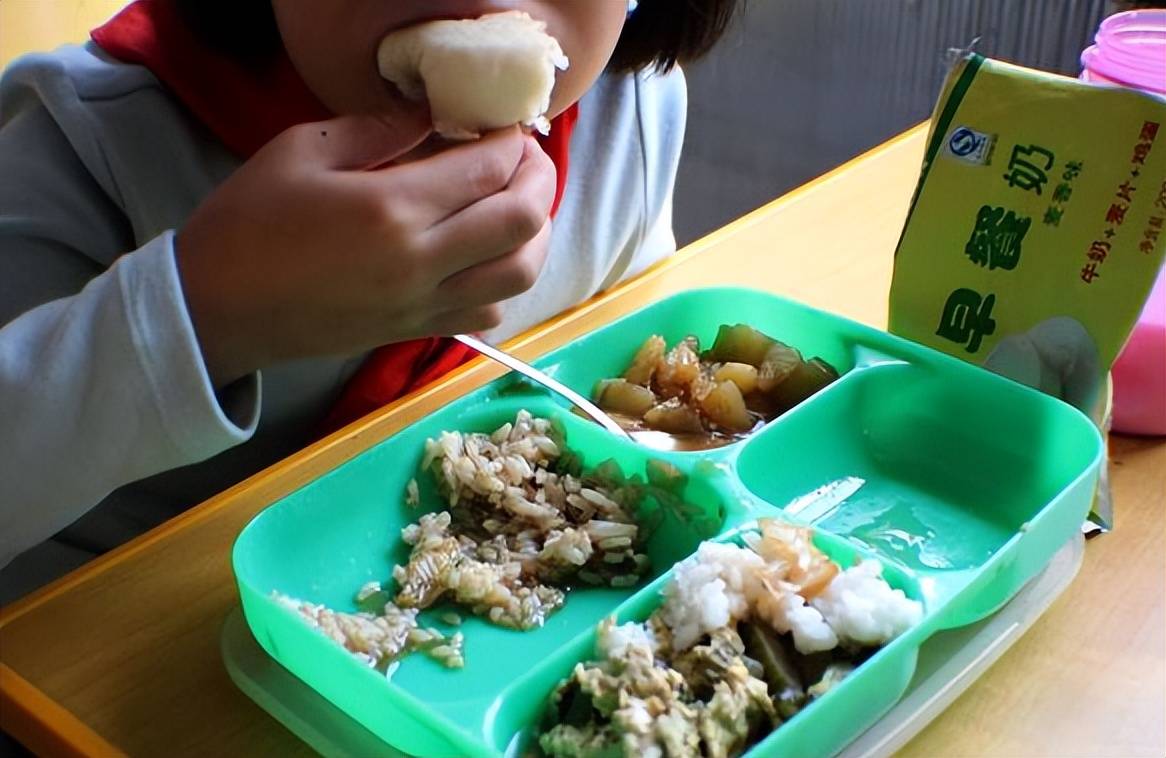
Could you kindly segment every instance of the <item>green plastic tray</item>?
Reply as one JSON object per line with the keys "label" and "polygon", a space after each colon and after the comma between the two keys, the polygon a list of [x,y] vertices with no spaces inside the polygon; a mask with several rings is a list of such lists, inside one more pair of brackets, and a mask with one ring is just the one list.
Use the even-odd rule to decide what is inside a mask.
{"label": "green plastic tray", "polygon": [[[1077,532],[1088,511],[1102,456],[1102,439],[1090,420],[1064,403],[918,345],[766,293],[727,288],[689,291],[644,308],[546,356],[538,365],[577,389],[588,393],[597,379],[620,374],[646,335],[660,333],[671,343],[691,333],[708,343],[721,323],[746,322],[838,367],[843,377],[743,442],[703,453],[658,453],[615,438],[538,390],[508,376],[471,393],[394,435],[262,511],[239,535],[232,557],[247,625],[268,654],[375,735],[402,752],[419,756],[518,755],[525,749],[552,687],[593,650],[596,624],[606,615],[642,621],[655,607],[671,566],[691,553],[703,535],[670,521],[655,534],[648,550],[658,575],[645,586],[626,590],[579,590],[539,631],[506,631],[472,618],[463,623],[467,667],[452,672],[421,656],[407,657],[390,680],[364,665],[269,597],[272,591],[352,611],[354,591],[369,580],[385,580],[406,555],[398,531],[421,513],[403,506],[404,486],[416,473],[425,440],[443,430],[492,431],[522,408],[563,421],[570,446],[590,466],[613,457],[627,473],[642,473],[650,458],[666,458],[689,476],[686,497],[718,522],[717,539],[731,539],[737,530],[823,485],[848,477],[866,480],[859,492],[828,512],[792,516],[815,525],[818,545],[843,566],[869,554],[883,561],[889,582],[925,603],[923,621],[872,656],[856,672],[752,749],[749,756],[833,755],[878,720],[901,697],[912,677],[920,645],[935,632],[974,623],[1004,604]],[[438,503],[421,476],[423,503]]]}

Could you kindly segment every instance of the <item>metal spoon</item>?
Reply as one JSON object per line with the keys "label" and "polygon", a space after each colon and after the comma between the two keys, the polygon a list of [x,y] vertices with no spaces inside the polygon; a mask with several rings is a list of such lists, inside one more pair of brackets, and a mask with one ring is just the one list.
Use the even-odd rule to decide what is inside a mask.
{"label": "metal spoon", "polygon": [[485,356],[525,376],[555,393],[565,398],[610,432],[625,439],[633,439],[632,435],[622,427],[606,413],[585,397],[530,365],[472,336],[462,334],[454,335],[454,339],[470,347]]}

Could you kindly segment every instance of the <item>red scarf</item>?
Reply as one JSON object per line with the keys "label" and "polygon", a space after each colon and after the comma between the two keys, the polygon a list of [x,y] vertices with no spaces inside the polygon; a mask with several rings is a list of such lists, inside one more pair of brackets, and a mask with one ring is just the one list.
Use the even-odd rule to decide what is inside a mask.
{"label": "red scarf", "polygon": [[[148,68],[190,112],[239,158],[246,159],[279,133],[296,124],[327,119],[333,116],[308,89],[282,50],[268,66],[249,67],[200,44],[169,0],[138,0],[91,34],[93,40],[113,58]],[[334,430],[441,377],[473,356],[472,350],[448,338],[431,337],[387,345],[374,350],[350,380],[322,425],[325,431]],[[569,138],[577,117],[577,104],[553,120],[550,135],[538,140],[557,168],[557,185],[552,214],[557,211],[566,182]]]}

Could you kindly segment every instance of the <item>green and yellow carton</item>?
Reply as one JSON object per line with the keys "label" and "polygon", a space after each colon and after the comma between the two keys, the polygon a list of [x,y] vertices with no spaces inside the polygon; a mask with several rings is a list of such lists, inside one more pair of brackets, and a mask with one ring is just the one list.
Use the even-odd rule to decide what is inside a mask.
{"label": "green and yellow carton", "polygon": [[[967,53],[951,71],[934,111],[921,175],[897,252],[890,301],[890,331],[1039,389],[1079,408],[1105,429],[1107,374],[1134,326],[1166,252],[1166,98],[1125,88],[1099,86]],[[1090,520],[1105,530],[1112,522],[1107,491],[1102,488]]]}

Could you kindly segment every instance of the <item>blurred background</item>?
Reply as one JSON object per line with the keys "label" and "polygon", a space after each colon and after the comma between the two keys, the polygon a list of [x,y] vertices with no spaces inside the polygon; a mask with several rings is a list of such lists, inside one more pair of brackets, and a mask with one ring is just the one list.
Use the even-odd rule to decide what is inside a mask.
{"label": "blurred background", "polygon": [[[676,192],[675,223],[678,242],[685,244],[822,173],[928,117],[946,72],[946,50],[971,46],[987,55],[1076,77],[1080,56],[1104,15],[1120,10],[1163,3],[1104,0],[742,0],[744,7],[723,43],[706,59],[688,68],[690,107],[688,132]],[[0,0],[0,66],[19,53],[84,39],[89,30],[126,3],[118,0]],[[570,2],[622,2],[626,0],[566,0]]]}
{"label": "blurred background", "polygon": [[1081,0],[743,0],[747,5],[725,41],[707,58],[687,69],[690,93],[688,130],[676,192],[675,223],[678,240],[683,245],[929,117],[947,70],[946,50],[970,47],[988,56],[1073,76],[1080,72],[1079,58],[1104,15],[1134,7],[1166,4]]}

